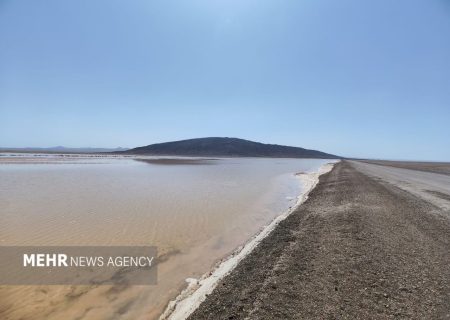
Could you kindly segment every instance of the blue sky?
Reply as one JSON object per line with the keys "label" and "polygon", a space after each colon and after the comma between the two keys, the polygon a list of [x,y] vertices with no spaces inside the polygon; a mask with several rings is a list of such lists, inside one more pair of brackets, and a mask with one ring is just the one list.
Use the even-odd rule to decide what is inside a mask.
{"label": "blue sky", "polygon": [[131,147],[172,140],[209,136],[230,136],[265,142],[306,147],[346,156],[401,159],[450,160],[450,0],[382,0],[372,1],[350,0],[297,0],[263,1],[229,0],[149,1],[90,0],[48,1],[0,0],[0,146],[29,147],[62,145],[73,147]]}

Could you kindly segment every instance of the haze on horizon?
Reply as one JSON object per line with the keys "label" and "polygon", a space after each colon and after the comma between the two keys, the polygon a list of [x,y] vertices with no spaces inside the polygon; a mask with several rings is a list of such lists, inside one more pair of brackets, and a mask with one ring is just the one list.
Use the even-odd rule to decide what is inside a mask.
{"label": "haze on horizon", "polygon": [[120,1],[103,0],[91,1],[19,1],[5,0],[0,3],[0,117],[0,147],[47,147],[61,145],[69,147],[137,147],[159,142],[211,136],[242,138],[260,142],[296,146],[351,157],[450,161],[450,2],[443,0],[358,1],[308,0],[270,1],[266,0]]}

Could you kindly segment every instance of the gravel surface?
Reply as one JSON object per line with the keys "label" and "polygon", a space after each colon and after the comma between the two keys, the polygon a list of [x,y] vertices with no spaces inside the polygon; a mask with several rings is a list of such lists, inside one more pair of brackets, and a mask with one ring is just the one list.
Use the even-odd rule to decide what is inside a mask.
{"label": "gravel surface", "polygon": [[440,207],[445,213],[450,213],[450,175],[440,174],[430,172],[426,172],[422,170],[414,170],[389,166],[385,166],[360,162],[351,161],[352,166],[359,171],[373,178],[378,179],[405,190],[423,200],[430,202],[436,206]]}
{"label": "gravel surface", "polygon": [[312,191],[308,200],[285,220],[248,256],[221,282],[189,319],[402,319],[450,319],[450,220],[442,208],[382,179],[369,176],[355,169],[355,164],[343,160],[329,173],[321,177],[318,186]]}
{"label": "gravel surface", "polygon": [[402,161],[398,161],[376,160],[366,160],[362,162],[381,165],[414,170],[442,174],[450,175],[450,162],[422,162]]}

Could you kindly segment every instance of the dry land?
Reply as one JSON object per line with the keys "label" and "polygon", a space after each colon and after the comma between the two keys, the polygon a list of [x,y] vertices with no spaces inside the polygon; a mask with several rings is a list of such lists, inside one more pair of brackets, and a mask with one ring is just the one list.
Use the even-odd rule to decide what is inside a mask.
{"label": "dry land", "polygon": [[[318,186],[312,191],[308,200],[285,220],[281,222],[275,230],[225,278],[192,315],[190,319],[436,319],[450,319],[450,210],[450,176],[425,172],[420,167],[403,169],[358,162],[342,161],[329,173],[321,176]],[[420,169],[420,174],[411,176],[412,169]]]}
{"label": "dry land", "polygon": [[432,172],[434,173],[450,175],[450,164],[446,162],[423,162],[401,161],[397,161],[375,160],[371,160],[369,161],[364,161],[364,162],[381,165],[394,167],[399,168],[409,169],[428,172]]}

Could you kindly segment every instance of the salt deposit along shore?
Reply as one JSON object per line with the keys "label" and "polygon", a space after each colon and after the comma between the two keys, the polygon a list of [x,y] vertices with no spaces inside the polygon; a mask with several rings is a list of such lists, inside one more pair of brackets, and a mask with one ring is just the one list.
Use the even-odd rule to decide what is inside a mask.
{"label": "salt deposit along shore", "polygon": [[170,302],[164,313],[161,315],[160,319],[169,319],[173,320],[180,319],[186,319],[206,298],[214,289],[220,281],[238,265],[238,263],[254,250],[257,245],[275,229],[278,224],[285,219],[303,203],[308,197],[309,192],[315,187],[318,182],[321,175],[330,171],[333,167],[334,163],[326,163],[320,167],[318,171],[310,173],[300,173],[298,176],[302,183],[302,193],[298,196],[296,204],[289,210],[277,217],[259,233],[248,242],[241,248],[240,248],[229,257],[225,259],[210,273],[205,275],[200,279],[187,279],[189,285],[175,300]]}
{"label": "salt deposit along shore", "polygon": [[68,319],[82,316],[87,319],[157,319],[187,285],[186,278],[198,279],[215,268],[218,261],[228,256],[244,244],[281,213],[295,205],[297,196],[301,191],[301,185],[294,173],[315,171],[330,160],[316,159],[245,158],[203,158],[107,157],[99,159],[90,157],[55,157],[50,155],[35,157],[24,156],[11,159],[0,158],[0,198],[8,205],[3,206],[0,226],[1,244],[5,246],[149,246],[158,247],[158,276],[156,285],[123,287],[119,290],[106,286],[0,286],[0,319]]}
{"label": "salt deposit along shore", "polygon": [[[446,319],[450,317],[450,193],[450,176],[358,162],[340,161],[332,171],[321,176],[317,187],[312,190],[307,200],[273,229],[233,270],[215,284],[215,289],[187,319],[326,319],[330,318],[357,319]],[[190,309],[181,303],[173,319],[182,319]],[[189,303],[196,306],[199,302],[194,293]]]}

